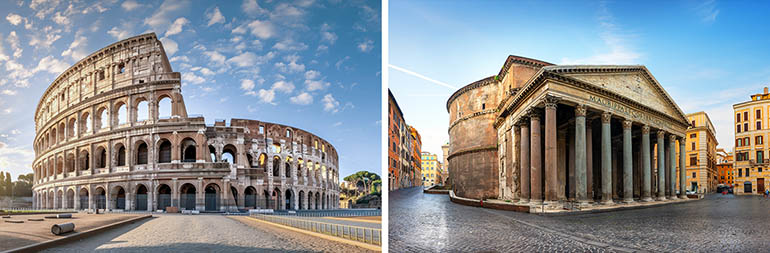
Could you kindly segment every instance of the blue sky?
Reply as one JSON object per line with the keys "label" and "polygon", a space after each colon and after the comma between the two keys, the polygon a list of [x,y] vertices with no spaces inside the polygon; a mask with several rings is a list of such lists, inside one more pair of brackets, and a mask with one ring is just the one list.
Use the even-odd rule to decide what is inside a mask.
{"label": "blue sky", "polygon": [[770,23],[766,15],[770,9],[770,3],[750,1],[663,1],[655,3],[644,1],[440,1],[395,1],[389,1],[389,64],[397,67],[389,70],[389,87],[396,97],[408,123],[413,125],[421,132],[424,151],[441,154],[440,145],[448,141],[446,99],[457,89],[472,82],[497,73],[508,55],[513,54],[542,60],[556,64],[644,64],[686,113],[706,111],[716,128],[719,146],[730,151],[733,147],[733,104],[749,100],[750,94],[761,93],[764,86],[770,86]]}
{"label": "blue sky", "polygon": [[59,73],[83,57],[118,40],[153,31],[162,40],[174,70],[183,74],[182,89],[188,114],[202,114],[210,125],[216,119],[246,118],[291,125],[311,132],[331,142],[340,154],[340,177],[346,176],[360,170],[380,173],[381,14],[379,1],[252,1],[115,1],[82,1],[34,0],[34,1],[0,1],[0,87],[0,166],[0,170],[12,172],[14,178],[20,173],[29,173],[34,154],[31,143],[34,137],[33,115],[36,104],[43,92]]}

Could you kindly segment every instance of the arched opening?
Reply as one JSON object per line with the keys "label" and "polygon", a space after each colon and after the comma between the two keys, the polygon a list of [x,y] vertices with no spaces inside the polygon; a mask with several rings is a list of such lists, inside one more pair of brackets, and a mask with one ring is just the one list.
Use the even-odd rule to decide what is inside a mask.
{"label": "arched opening", "polygon": [[171,161],[171,151],[172,146],[169,140],[164,139],[160,141],[160,144],[158,148],[158,163],[170,163]]}
{"label": "arched opening", "polygon": [[171,206],[171,189],[168,185],[164,184],[161,184],[158,188],[157,202],[157,206],[159,210],[166,210],[166,206],[167,207]]}
{"label": "arched opening", "polygon": [[139,100],[136,111],[137,122],[139,122],[144,121],[149,119],[149,106],[147,101],[143,100]]}
{"label": "arched opening", "polygon": [[278,177],[280,173],[280,165],[281,161],[279,156],[274,156],[272,166],[272,172],[274,177]]}
{"label": "arched opening", "polygon": [[128,121],[127,116],[128,118],[127,107],[123,102],[122,104],[122,102],[118,104],[118,108],[116,111],[116,116],[115,114],[116,120],[115,118],[117,125],[119,125],[126,124]]}
{"label": "arched opening", "polygon": [[82,150],[84,151],[81,151],[79,159],[80,159],[80,168],[78,168],[82,171],[88,170],[90,169],[89,167],[90,163],[89,154],[87,150]]}
{"label": "arched opening", "polygon": [[71,137],[75,137],[77,132],[77,125],[76,120],[75,118],[71,118],[69,121],[67,129],[67,136],[71,138]]}
{"label": "arched opening", "polygon": [[75,209],[75,204],[74,206],[75,200],[75,192],[73,189],[69,189],[67,192],[66,207],[64,208],[71,209]]}
{"label": "arched opening", "polygon": [[256,209],[257,199],[256,189],[254,187],[250,186],[245,189],[244,196],[245,196],[244,203],[244,207],[247,209]]}
{"label": "arched opening", "polygon": [[50,133],[51,145],[52,146],[54,146],[57,142],[57,132],[56,128],[53,128]]}
{"label": "arched opening", "polygon": [[113,192],[111,196],[114,202],[114,205],[112,205],[112,209],[125,210],[126,208],[125,190],[121,186],[117,186],[113,188]]}
{"label": "arched opening", "polygon": [[75,155],[70,153],[70,154],[67,155],[66,166],[65,165],[67,174],[68,173],[76,171],[75,170]]}
{"label": "arched opening", "polygon": [[88,112],[85,112],[81,117],[80,122],[80,126],[79,128],[81,133],[91,132],[92,130],[91,116],[90,115]]}
{"label": "arched opening", "polygon": [[275,188],[272,193],[272,205],[274,208],[274,210],[280,210],[282,205],[281,200],[282,200],[281,196],[281,192],[280,189],[276,188]]}
{"label": "arched opening", "polygon": [[108,113],[106,109],[106,107],[103,107],[97,110],[98,119],[97,117],[96,121],[97,125],[96,127],[97,129],[101,129],[109,127],[109,118]]}
{"label": "arched opening", "polygon": [[57,159],[56,166],[56,174],[62,174],[63,172],[63,159],[64,158],[60,157]]}
{"label": "arched opening", "polygon": [[65,133],[65,129],[66,127],[64,122],[63,122],[59,124],[58,133],[58,138],[59,136],[58,142],[61,142],[65,140],[66,138]]}
{"label": "arched opening", "polygon": [[125,166],[126,164],[126,150],[124,145],[120,144],[118,144],[117,149],[116,159],[117,165],[115,166]]}
{"label": "arched opening", "polygon": [[210,184],[206,186],[205,191],[205,210],[208,211],[219,211],[220,202],[220,198],[219,194],[220,190],[219,186],[215,184]]}
{"label": "arched opening", "polygon": [[349,201],[348,199],[348,208],[353,208],[353,203],[351,198]]}
{"label": "arched opening", "polygon": [[140,210],[144,211],[148,210],[148,205],[147,207],[148,202],[147,189],[144,185],[139,184],[136,191],[135,202],[135,210]]}
{"label": "arched opening", "polygon": [[218,162],[218,160],[216,154],[216,150],[214,146],[213,145],[209,145],[208,147],[209,151],[209,155],[211,160],[211,162]]}
{"label": "arched opening", "polygon": [[96,153],[96,157],[95,165],[96,163],[96,168],[105,168],[107,159],[106,152],[104,148],[100,146],[100,147],[97,148]]}
{"label": "arched opening", "polygon": [[231,186],[230,192],[231,192],[234,205],[237,207],[239,206],[238,199],[238,191],[235,187]]}
{"label": "arched opening", "polygon": [[307,209],[314,209],[313,198],[314,200],[314,195],[312,191],[309,191],[308,194],[307,201],[308,205]]}
{"label": "arched opening", "polygon": [[328,203],[327,197],[325,193],[322,193],[321,198],[321,209],[326,209],[327,207],[327,201]]}
{"label": "arched opening", "polygon": [[317,191],[315,194],[314,206],[315,205],[314,209],[319,209],[320,199],[320,195]]}
{"label": "arched opening", "polygon": [[231,164],[237,164],[238,161],[236,159],[237,150],[235,146],[229,144],[223,147],[223,149],[222,160]]}
{"label": "arched opening", "polygon": [[287,189],[284,196],[285,196],[285,208],[286,210],[290,210],[294,208],[293,207],[292,203],[293,197],[290,189]]}
{"label": "arched opening", "polygon": [[147,144],[142,141],[139,141],[137,149],[136,164],[147,164],[148,162],[148,148]]}
{"label": "arched opening", "polygon": [[79,205],[78,209],[83,210],[88,209],[89,205],[89,198],[88,189],[84,188],[81,188],[80,192],[79,190]]}
{"label": "arched opening", "polygon": [[191,184],[187,183],[183,185],[182,185],[180,189],[180,200],[181,208],[187,210],[195,210],[196,204],[195,205],[196,192],[196,188]]}
{"label": "arched opening", "polygon": [[51,191],[47,193],[48,198],[47,207],[49,209],[53,209],[55,208],[54,203],[54,193],[55,192]]}
{"label": "arched opening", "polygon": [[284,175],[287,177],[291,177],[292,175],[291,170],[291,166],[292,158],[288,156],[284,164]]}
{"label": "arched opening", "polygon": [[266,160],[267,159],[266,154],[262,153],[263,154],[260,154],[258,161],[258,166],[259,168],[263,168],[263,172],[265,173],[269,172],[267,171]]}
{"label": "arched opening", "polygon": [[196,143],[193,139],[189,138],[185,138],[181,143],[180,147],[181,151],[181,155],[183,153],[182,162],[196,162]]}
{"label": "arched opening", "polygon": [[305,200],[305,196],[304,191],[300,191],[299,194],[299,198],[297,199],[298,203],[298,208],[299,210],[303,210],[306,209],[305,205],[303,203],[304,198]]}
{"label": "arched opening", "polygon": [[264,193],[265,204],[265,208],[268,209],[274,209],[273,205],[272,204],[271,197],[267,190],[264,190],[263,195]]}
{"label": "arched opening", "polygon": [[106,209],[106,193],[104,189],[100,187],[98,188],[97,188],[95,192],[96,193],[95,195],[96,209]]}
{"label": "arched opening", "polygon": [[158,113],[159,119],[167,119],[171,117],[172,113],[172,101],[170,97],[166,96],[162,97],[158,103]]}

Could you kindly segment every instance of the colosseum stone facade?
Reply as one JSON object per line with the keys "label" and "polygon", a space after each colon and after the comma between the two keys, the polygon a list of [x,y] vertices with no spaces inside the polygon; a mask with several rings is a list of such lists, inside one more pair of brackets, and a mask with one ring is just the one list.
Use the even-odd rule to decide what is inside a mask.
{"label": "colosseum stone facade", "polygon": [[338,180],[338,153],[329,142],[303,130],[279,124],[243,119],[232,119],[228,126],[225,121],[216,121],[214,125],[206,125],[203,116],[188,116],[181,92],[181,74],[173,71],[161,43],[153,32],[126,39],[103,48],[81,60],[61,74],[45,92],[40,100],[35,114],[36,134],[34,145],[36,157],[33,163],[35,182],[33,190],[34,206],[41,209],[163,210],[170,205],[182,210],[225,211],[253,209],[300,210],[338,208],[339,197]]}
{"label": "colosseum stone facade", "polygon": [[681,110],[647,69],[640,65],[592,65],[562,66],[518,56],[509,56],[498,74],[472,83],[456,91],[447,101],[450,143],[448,159],[455,196],[474,199],[501,199],[524,206],[537,207],[543,204],[553,209],[580,207],[595,204],[630,203],[637,201],[646,201],[685,198],[685,170],[676,169],[684,166],[685,158],[683,150],[689,121]]}

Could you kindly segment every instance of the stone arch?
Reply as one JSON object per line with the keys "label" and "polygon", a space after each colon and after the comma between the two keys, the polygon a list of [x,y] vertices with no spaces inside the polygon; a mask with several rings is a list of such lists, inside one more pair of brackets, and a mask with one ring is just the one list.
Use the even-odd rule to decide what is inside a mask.
{"label": "stone arch", "polygon": [[115,153],[113,157],[114,162],[115,160],[115,165],[112,167],[117,166],[125,166],[127,165],[126,156],[126,149],[123,143],[119,142],[114,145],[113,149]]}
{"label": "stone arch", "polygon": [[136,164],[141,165],[146,164],[148,163],[149,149],[147,144],[142,140],[137,140],[134,145],[136,148]]}
{"label": "stone arch", "polygon": [[182,140],[179,144],[180,150],[180,154],[182,154],[182,162],[196,162],[197,158],[197,144],[195,140],[189,137],[187,137]]}
{"label": "stone arch", "polygon": [[297,198],[298,204],[298,210],[303,210],[307,209],[306,204],[302,202],[306,201],[305,200],[305,192],[302,190],[300,190]]}
{"label": "stone arch", "polygon": [[273,157],[272,170],[273,175],[271,176],[276,177],[280,176],[280,168],[281,160],[280,156],[275,156]]}
{"label": "stone arch", "polygon": [[128,115],[128,109],[126,103],[123,101],[119,101],[113,106],[114,110],[113,113],[115,115],[113,125],[121,125],[125,124],[129,122]]}
{"label": "stone arch", "polygon": [[158,119],[162,119],[171,118],[173,115],[173,104],[174,102],[172,96],[168,94],[162,94],[155,100],[158,101],[156,107],[156,111],[158,114]]}
{"label": "stone arch", "polygon": [[300,157],[298,158],[297,159],[297,174],[298,178],[300,178],[306,175],[305,168],[303,161],[301,157]]}
{"label": "stone arch", "polygon": [[69,119],[67,129],[67,135],[70,137],[75,137],[77,134],[77,121],[75,117],[73,117]]}
{"label": "stone arch", "polygon": [[67,173],[74,172],[75,170],[75,154],[71,153],[68,153],[67,156],[66,160],[66,164],[65,168]]}
{"label": "stone arch", "polygon": [[159,184],[156,191],[157,193],[157,208],[161,210],[165,210],[167,206],[168,207],[171,206],[172,201],[172,190],[170,186],[166,184]]}
{"label": "stone arch", "polygon": [[97,186],[94,190],[94,201],[95,209],[106,209],[106,193],[105,189],[101,186]]}
{"label": "stone arch", "polygon": [[106,106],[101,106],[96,112],[94,121],[95,121],[97,130],[109,127],[109,122],[110,124],[109,117],[109,113]]}
{"label": "stone arch", "polygon": [[148,200],[148,188],[143,184],[139,183],[136,185],[135,200],[135,210],[144,210],[149,211],[147,198]]}
{"label": "stone arch", "polygon": [[51,142],[50,146],[55,146],[53,145],[57,144],[57,129],[58,128],[54,127],[50,130],[50,136]]}
{"label": "stone arch", "polygon": [[315,193],[314,206],[315,204],[314,209],[321,209],[319,208],[320,206],[320,193],[318,192]]}
{"label": "stone arch", "polygon": [[137,122],[141,122],[150,119],[149,103],[145,97],[137,97],[134,101],[135,108],[133,108],[133,113],[135,118],[134,121]]}
{"label": "stone arch", "polygon": [[221,202],[220,198],[221,188],[218,184],[214,183],[209,183],[204,189],[205,211],[219,211],[220,209]]}
{"label": "stone arch", "polygon": [[89,195],[89,191],[86,187],[82,187],[79,191],[79,202],[80,206],[77,209],[84,210],[89,208],[89,200],[90,196]]}
{"label": "stone arch", "polygon": [[105,148],[102,146],[97,146],[94,158],[95,159],[94,163],[96,168],[105,168],[107,164],[107,157]]}
{"label": "stone arch", "polygon": [[126,208],[126,191],[124,187],[120,185],[115,185],[117,186],[112,187],[112,190],[110,194],[111,204],[111,209],[125,210]]}
{"label": "stone arch", "polygon": [[287,156],[284,163],[284,175],[287,177],[292,177],[292,175],[291,171],[293,166],[292,165],[292,158],[291,156]]}
{"label": "stone arch", "polygon": [[62,142],[66,140],[66,126],[65,122],[61,122],[59,123],[58,132],[58,138],[59,138],[57,142]]}
{"label": "stone arch", "polygon": [[285,209],[288,210],[294,210],[295,208],[294,209],[296,199],[296,195],[294,193],[293,189],[286,189],[284,196]]}
{"label": "stone arch", "polygon": [[172,146],[171,142],[167,139],[163,138],[158,141],[158,145],[156,145],[158,148],[157,155],[158,153],[158,163],[169,163],[171,162],[172,152]]}
{"label": "stone arch", "polygon": [[66,203],[65,208],[68,209],[75,209],[75,204],[74,206],[75,200],[75,192],[73,188],[69,188],[67,191],[66,195]]}
{"label": "stone arch", "polygon": [[237,153],[238,155],[237,149],[234,145],[230,144],[226,144],[228,145],[225,145],[222,151],[222,160],[229,162],[232,166],[232,164],[236,164],[238,163],[237,158]]}
{"label": "stone arch", "polygon": [[80,121],[79,127],[80,133],[83,134],[91,131],[92,129],[92,118],[89,112],[87,111],[83,112],[80,118],[79,123]]}
{"label": "stone arch", "polygon": [[196,199],[197,189],[192,183],[186,183],[179,187],[180,197],[180,208],[188,210],[196,210],[196,202],[195,204]]}
{"label": "stone arch", "polygon": [[217,156],[216,148],[212,145],[208,145],[209,153],[209,157],[211,160],[211,162],[218,162],[219,160]]}
{"label": "stone arch", "polygon": [[64,170],[64,160],[62,156],[58,156],[56,160],[56,175],[63,174]]}
{"label": "stone arch", "polygon": [[273,202],[274,210],[281,210],[283,206],[283,203],[282,192],[280,188],[277,187],[273,189],[272,194],[271,194]]}
{"label": "stone arch", "polygon": [[268,190],[264,190],[263,193],[264,198],[265,202],[265,209],[274,209],[273,204],[273,203],[271,200],[271,196]]}
{"label": "stone arch", "polygon": [[84,171],[86,171],[90,169],[90,165],[89,152],[87,149],[84,149],[80,151],[79,156],[79,162],[80,166],[79,170]]}
{"label": "stone arch", "polygon": [[252,186],[249,186],[245,188],[244,193],[244,207],[247,209],[257,209],[258,197],[257,189]]}

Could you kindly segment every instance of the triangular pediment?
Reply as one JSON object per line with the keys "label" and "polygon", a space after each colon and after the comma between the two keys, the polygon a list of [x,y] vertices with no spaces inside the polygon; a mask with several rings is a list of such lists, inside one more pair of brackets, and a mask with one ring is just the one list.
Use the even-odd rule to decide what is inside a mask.
{"label": "triangular pediment", "polygon": [[628,70],[604,71],[599,72],[589,71],[559,71],[559,75],[579,80],[583,82],[591,84],[622,96],[677,119],[687,122],[682,112],[669,96],[658,83],[657,84],[646,69],[642,67]]}

